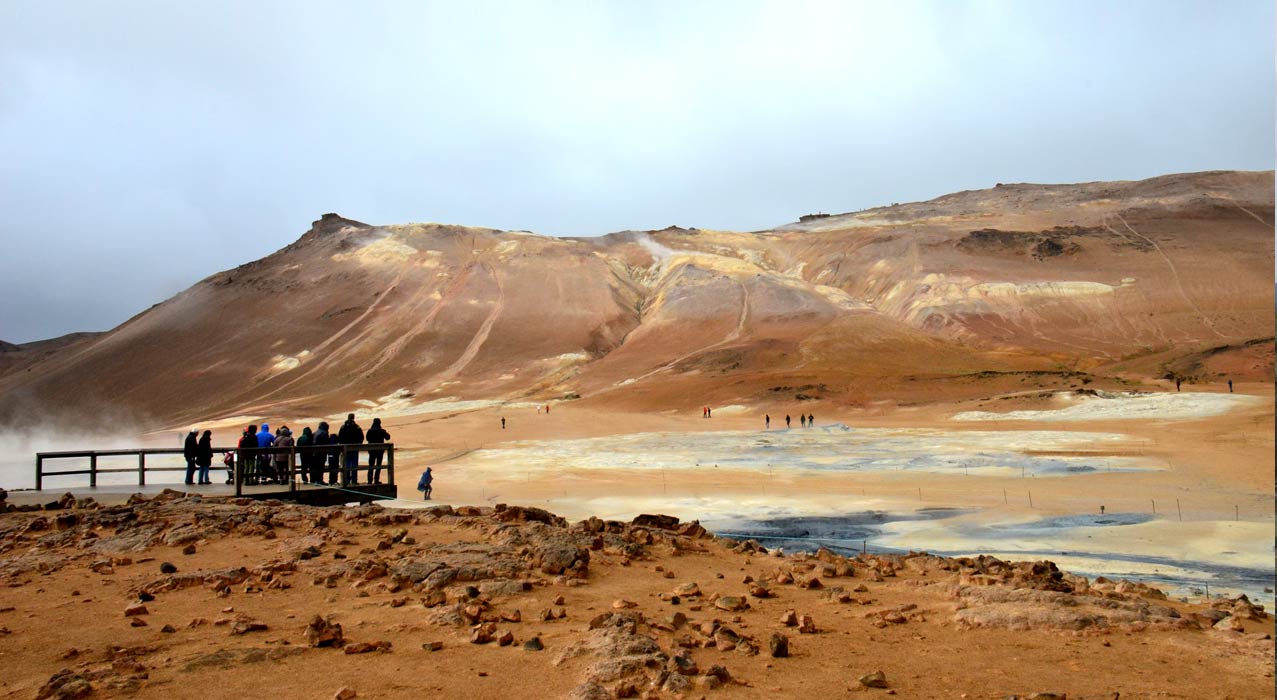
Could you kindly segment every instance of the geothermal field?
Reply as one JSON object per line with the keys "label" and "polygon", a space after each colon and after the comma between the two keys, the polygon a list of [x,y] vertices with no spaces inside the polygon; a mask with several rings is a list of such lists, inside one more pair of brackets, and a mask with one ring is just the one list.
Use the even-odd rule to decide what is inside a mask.
{"label": "geothermal field", "polygon": [[[278,253],[211,276],[110,331],[5,347],[0,356],[0,448],[0,580],[1,692],[13,697],[194,697],[190,677],[228,696],[252,693],[254,672],[280,678],[283,697],[420,697],[422,685],[458,697],[840,697],[890,693],[919,698],[1269,698],[1273,692],[1274,472],[1273,172],[1213,172],[1081,185],[1006,185],[743,233],[674,227],[578,239],[434,224],[371,225],[328,214]],[[395,443],[396,491],[365,505],[316,506],[234,497],[220,461],[247,425],[338,426],[350,411],[365,430],[379,417]],[[50,476],[34,491],[36,452],[177,447],[190,429],[213,431],[214,484],[185,486],[180,471],[154,473],[139,487],[132,456],[102,457],[97,488],[78,475]],[[269,297],[252,323],[226,311]],[[435,478],[429,501],[413,487],[427,466]],[[84,468],[77,458],[44,462],[47,470]],[[151,466],[181,466],[175,455],[152,457]]]}

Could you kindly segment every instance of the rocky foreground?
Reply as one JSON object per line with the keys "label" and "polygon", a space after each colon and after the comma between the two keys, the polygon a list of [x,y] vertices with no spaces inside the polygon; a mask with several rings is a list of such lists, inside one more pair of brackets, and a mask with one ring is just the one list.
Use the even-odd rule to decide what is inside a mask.
{"label": "rocky foreground", "polygon": [[1192,606],[1141,584],[1074,577],[1047,561],[1011,563],[988,557],[951,559],[924,554],[839,556],[829,551],[785,556],[754,543],[717,539],[698,525],[655,514],[626,522],[592,519],[572,524],[541,509],[510,506],[392,510],[374,506],[326,509],[247,499],[212,500],[169,492],[112,508],[67,496],[41,510],[0,514],[0,693],[30,698],[131,697],[419,698],[431,691],[455,698],[831,698],[891,695],[913,698],[1272,698],[1273,622],[1265,610],[1242,597]]}

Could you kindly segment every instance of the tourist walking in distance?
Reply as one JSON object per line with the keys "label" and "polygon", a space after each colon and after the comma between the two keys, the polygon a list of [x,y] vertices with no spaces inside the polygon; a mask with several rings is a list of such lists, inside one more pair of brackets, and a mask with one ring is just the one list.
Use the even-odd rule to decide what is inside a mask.
{"label": "tourist walking in distance", "polygon": [[[365,437],[365,441],[370,444],[382,444],[390,441],[390,435],[382,426],[380,418],[374,418],[373,422]],[[369,459],[368,461],[371,473],[371,483],[380,484],[380,479],[384,456],[384,450],[370,450],[368,453]]]}
{"label": "tourist walking in distance", "polygon": [[804,414],[800,414],[800,426],[804,428],[806,428],[806,415]]}
{"label": "tourist walking in distance", "polygon": [[[274,461],[275,471],[280,483],[289,483],[292,479],[291,453],[274,454]],[[286,426],[281,426],[275,441],[275,447],[284,448],[291,448],[295,446],[295,440],[290,429]]]}
{"label": "tourist walking in distance", "polygon": [[211,485],[209,470],[212,464],[213,452],[211,444],[211,431],[205,430],[198,441],[195,453],[195,462],[199,469],[199,474],[198,483],[201,485]]}
{"label": "tourist walking in distance", "polygon": [[422,473],[417,486],[417,490],[423,493],[424,500],[428,500],[431,498],[433,477],[431,468],[429,467]]}
{"label": "tourist walking in distance", "polygon": [[787,430],[791,428],[791,416],[787,414],[785,417],[785,421],[786,427]]}
{"label": "tourist walking in distance", "polygon": [[[354,414],[350,413],[338,432],[338,443],[345,445],[358,445],[364,442],[364,430],[356,423]],[[345,483],[352,485],[358,484],[357,472],[358,468],[358,450],[347,450],[345,458]]]}
{"label": "tourist walking in distance", "polygon": [[186,462],[185,484],[190,485],[194,484],[196,468],[197,436],[197,430],[191,429],[186,436],[183,447],[183,456]]}
{"label": "tourist walking in distance", "polygon": [[809,428],[814,427],[814,415],[810,414],[808,414],[807,419],[807,423]]}
{"label": "tourist walking in distance", "polygon": [[501,429],[504,430],[506,429],[506,421],[505,417],[501,417]]}
{"label": "tourist walking in distance", "polygon": [[770,426],[770,416],[765,414],[765,430],[769,430]]}
{"label": "tourist walking in distance", "polygon": [[1233,393],[1233,382],[1230,377],[1227,382],[1229,391],[1229,393]]}
{"label": "tourist walking in distance", "polygon": [[1181,387],[1181,379],[1177,377],[1175,381],[1176,387],[1177,392],[1179,392]]}

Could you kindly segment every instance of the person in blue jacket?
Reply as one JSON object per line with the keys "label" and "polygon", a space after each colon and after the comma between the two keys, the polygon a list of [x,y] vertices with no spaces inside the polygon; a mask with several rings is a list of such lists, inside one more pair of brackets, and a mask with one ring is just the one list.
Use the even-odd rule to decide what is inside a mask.
{"label": "person in blue jacket", "polygon": [[432,469],[429,466],[421,476],[417,486],[417,490],[423,492],[425,501],[431,498],[433,476],[432,478]]}
{"label": "person in blue jacket", "polygon": [[[273,483],[277,481],[272,465],[273,461],[270,454],[258,454],[257,464],[259,474],[262,476],[265,483]],[[268,424],[262,423],[256,436],[258,448],[264,448],[273,447],[275,440],[275,436],[270,430]]]}

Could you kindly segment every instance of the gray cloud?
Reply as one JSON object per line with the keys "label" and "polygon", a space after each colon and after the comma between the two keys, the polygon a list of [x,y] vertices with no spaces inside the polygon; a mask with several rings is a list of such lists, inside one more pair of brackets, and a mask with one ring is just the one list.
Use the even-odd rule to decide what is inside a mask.
{"label": "gray cloud", "polygon": [[576,235],[672,225],[755,230],[793,220],[802,213],[843,211],[1014,181],[1062,182],[1138,178],[1195,169],[1272,169],[1274,146],[1272,3],[1064,2],[872,3],[359,3],[276,2],[6,3],[0,6],[0,206],[6,255],[0,263],[0,288],[6,300],[0,338],[19,342],[76,330],[105,329],[215,271],[267,254],[293,240],[326,210],[374,223],[438,221]]}

